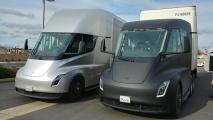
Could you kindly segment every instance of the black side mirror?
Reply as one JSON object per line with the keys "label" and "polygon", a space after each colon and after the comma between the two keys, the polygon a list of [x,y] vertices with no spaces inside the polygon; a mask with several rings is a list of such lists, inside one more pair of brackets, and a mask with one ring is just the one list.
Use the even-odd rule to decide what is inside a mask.
{"label": "black side mirror", "polygon": [[24,47],[25,50],[28,50],[28,39],[26,39]]}
{"label": "black side mirror", "polygon": [[114,53],[109,51],[106,51],[106,46],[105,39],[112,38],[110,37],[106,37],[102,40],[101,45],[101,52],[109,54],[114,55]]}
{"label": "black side mirror", "polygon": [[162,52],[159,54],[160,58],[161,63],[166,57],[166,53]]}
{"label": "black side mirror", "polygon": [[105,39],[103,39],[101,43],[101,52],[106,52],[106,48]]}
{"label": "black side mirror", "polygon": [[188,37],[184,37],[184,50],[185,52],[189,52],[190,50],[190,39]]}

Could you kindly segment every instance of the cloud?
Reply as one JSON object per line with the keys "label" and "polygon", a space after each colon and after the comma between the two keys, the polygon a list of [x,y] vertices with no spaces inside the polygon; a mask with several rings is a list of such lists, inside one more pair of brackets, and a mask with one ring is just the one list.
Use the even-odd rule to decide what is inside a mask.
{"label": "cloud", "polygon": [[213,30],[208,28],[204,28],[206,29],[200,29],[198,32],[198,34],[202,35],[205,34],[213,34]]}
{"label": "cloud", "polygon": [[13,23],[3,22],[1,23],[0,24],[0,25],[11,29],[11,28],[14,29],[14,28],[21,29],[35,29],[40,30],[41,29],[41,25],[39,24],[34,25],[30,24],[21,24]]}
{"label": "cloud", "polygon": [[0,14],[11,15],[20,17],[24,17],[30,19],[34,19],[35,17],[35,15],[31,13],[25,13],[17,11],[10,9],[0,8]]}
{"label": "cloud", "polygon": [[40,32],[41,32],[41,25],[39,24],[31,24],[27,23],[23,24],[7,22],[0,22],[0,44],[2,45],[11,46],[22,47],[25,40],[26,39],[28,38],[31,41],[29,45],[30,45],[30,48],[32,48],[37,40]]}
{"label": "cloud", "polygon": [[31,25],[33,24],[21,24],[11,23],[4,22],[0,23],[0,25],[2,30],[0,31],[0,35],[8,35],[12,37],[13,38],[21,37],[32,36],[30,37],[38,36],[41,31],[41,25],[39,24]]}
{"label": "cloud", "polygon": [[31,30],[27,30],[23,31],[23,33],[29,35],[36,36],[40,34],[41,30],[33,29]]}
{"label": "cloud", "polygon": [[3,35],[9,34],[8,33],[8,32],[0,30],[0,36]]}

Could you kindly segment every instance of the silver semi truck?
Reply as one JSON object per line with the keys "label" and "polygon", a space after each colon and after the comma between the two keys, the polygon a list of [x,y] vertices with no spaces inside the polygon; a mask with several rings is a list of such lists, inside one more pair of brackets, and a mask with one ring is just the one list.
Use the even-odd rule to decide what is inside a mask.
{"label": "silver semi truck", "polygon": [[37,43],[33,49],[31,55],[27,61],[24,67],[20,68],[16,74],[15,83],[16,91],[21,94],[27,96],[35,98],[50,99],[55,99],[64,96],[68,97],[72,100],[76,100],[82,97],[84,91],[91,89],[95,87],[99,84],[99,77],[102,71],[109,67],[111,60],[111,56],[100,51],[101,41],[105,38],[107,49],[114,52],[120,30],[125,21],[111,13],[103,10],[97,9],[93,9],[91,10],[64,10],[57,12],[53,16],[49,21],[42,32],[39,39]]}

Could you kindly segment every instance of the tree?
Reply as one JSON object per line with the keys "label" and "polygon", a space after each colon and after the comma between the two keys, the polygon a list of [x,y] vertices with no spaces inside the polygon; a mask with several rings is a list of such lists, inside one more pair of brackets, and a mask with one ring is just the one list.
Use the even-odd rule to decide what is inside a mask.
{"label": "tree", "polygon": [[197,55],[200,55],[198,56],[203,55],[205,54],[200,50],[198,50]]}

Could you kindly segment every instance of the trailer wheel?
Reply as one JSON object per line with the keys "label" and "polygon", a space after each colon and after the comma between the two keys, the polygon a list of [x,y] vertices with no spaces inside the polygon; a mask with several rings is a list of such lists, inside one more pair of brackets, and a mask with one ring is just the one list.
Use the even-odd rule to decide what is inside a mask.
{"label": "trailer wheel", "polygon": [[81,77],[75,77],[71,83],[70,88],[69,86],[69,90],[68,97],[70,101],[76,101],[81,99],[83,95],[84,91],[84,85],[83,78]]}

